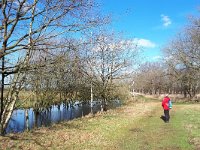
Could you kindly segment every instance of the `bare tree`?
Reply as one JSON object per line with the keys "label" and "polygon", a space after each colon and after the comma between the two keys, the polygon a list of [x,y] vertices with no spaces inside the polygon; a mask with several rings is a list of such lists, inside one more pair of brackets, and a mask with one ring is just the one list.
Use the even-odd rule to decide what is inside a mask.
{"label": "bare tree", "polygon": [[165,49],[164,47],[164,51],[166,55],[166,62],[170,71],[172,76],[177,80],[175,81],[181,85],[181,94],[182,92],[186,98],[188,94],[190,98],[191,98],[195,96],[199,91],[200,75],[200,46],[199,42],[200,38],[200,30],[199,26],[200,22],[199,18],[193,18],[190,23],[184,30],[182,33],[181,33],[173,40],[171,42]]}
{"label": "bare tree", "polygon": [[162,63],[158,62],[147,62],[145,63],[140,65],[140,66],[134,75],[133,79],[135,88],[136,91],[140,93],[149,94],[161,94],[161,93],[166,91],[168,89],[164,89],[167,87],[166,81],[168,81],[166,78],[165,74],[165,70]]}
{"label": "bare tree", "polygon": [[[30,69],[30,60],[37,50],[41,50],[42,51],[47,49],[55,49],[61,46],[49,42],[55,40],[59,40],[58,36],[66,35],[70,32],[74,32],[82,30],[97,25],[99,17],[91,17],[96,14],[92,10],[91,12],[94,3],[89,0],[76,0],[72,1],[60,0],[51,0],[53,1],[46,0],[42,1],[36,0],[1,0],[0,31],[0,43],[0,50],[1,66],[0,70],[1,74],[1,104],[0,117],[1,125],[0,130],[1,134],[3,134],[10,118],[15,105],[15,103],[18,99],[18,94],[23,85],[26,75],[26,71]],[[8,90],[7,92],[4,90]]]}
{"label": "bare tree", "polygon": [[88,50],[87,53],[85,68],[86,74],[91,78],[92,82],[93,85],[94,83],[94,90],[95,95],[98,95],[98,98],[102,100],[102,110],[105,109],[105,105],[108,100],[114,98],[111,96],[115,85],[116,81],[128,77],[129,73],[127,70],[130,66],[134,60],[137,53],[136,49],[137,51],[136,45],[131,42],[127,40],[121,40],[121,38],[113,34],[106,34],[102,32],[99,33],[94,35],[92,40],[90,39],[92,46],[93,47],[87,47]]}

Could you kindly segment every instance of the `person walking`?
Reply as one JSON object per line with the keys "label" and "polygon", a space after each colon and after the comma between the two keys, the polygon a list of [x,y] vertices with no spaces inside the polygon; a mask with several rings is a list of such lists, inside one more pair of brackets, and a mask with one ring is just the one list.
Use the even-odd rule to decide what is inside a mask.
{"label": "person walking", "polygon": [[161,119],[163,119],[165,123],[168,123],[170,118],[170,116],[169,112],[172,107],[172,104],[170,99],[167,94],[163,99],[162,101],[162,105],[164,112],[164,116],[161,116]]}

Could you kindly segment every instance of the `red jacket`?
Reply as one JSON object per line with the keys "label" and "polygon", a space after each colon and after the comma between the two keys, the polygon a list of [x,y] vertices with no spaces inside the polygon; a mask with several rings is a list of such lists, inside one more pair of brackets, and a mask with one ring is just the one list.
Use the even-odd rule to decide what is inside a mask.
{"label": "red jacket", "polygon": [[170,98],[168,96],[164,97],[164,99],[162,101],[162,106],[164,110],[169,110],[170,108],[169,109],[169,104]]}

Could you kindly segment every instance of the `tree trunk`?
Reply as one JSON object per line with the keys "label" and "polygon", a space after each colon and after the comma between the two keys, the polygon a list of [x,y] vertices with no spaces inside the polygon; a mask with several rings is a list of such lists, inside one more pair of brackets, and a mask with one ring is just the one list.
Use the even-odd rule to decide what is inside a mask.
{"label": "tree trunk", "polygon": [[29,122],[28,109],[26,109],[25,112],[25,118],[26,126],[26,130],[29,131]]}
{"label": "tree trunk", "polygon": [[5,104],[5,108],[2,115],[1,122],[1,127],[0,131],[1,135],[5,135],[5,132],[10,119],[13,111],[14,109],[15,104],[18,97],[18,93],[16,91],[14,98],[12,99],[13,96],[8,96],[7,102],[8,100],[10,103],[6,105]]}
{"label": "tree trunk", "polygon": [[107,103],[105,97],[102,101],[101,106],[101,111],[104,112],[102,111],[107,111]]}

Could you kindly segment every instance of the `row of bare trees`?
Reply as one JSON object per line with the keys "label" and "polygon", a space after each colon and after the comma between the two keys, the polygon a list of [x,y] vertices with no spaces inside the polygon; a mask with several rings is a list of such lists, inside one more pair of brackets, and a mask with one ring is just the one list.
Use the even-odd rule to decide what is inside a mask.
{"label": "row of bare trees", "polygon": [[95,3],[93,0],[45,0],[41,1],[37,0],[2,0],[0,3],[1,10],[0,17],[0,60],[1,65],[0,70],[1,75],[0,119],[0,134],[3,135],[16,104],[19,100],[19,92],[23,90],[27,96],[24,100],[28,101],[35,107],[39,107],[44,104],[47,105],[64,100],[88,100],[90,97],[90,90],[93,86],[94,98],[102,101],[104,105],[107,100],[120,96],[115,92],[118,87],[117,80],[124,79],[128,74],[125,69],[130,66],[135,57],[136,51],[136,47],[128,41],[123,40],[111,33],[100,31],[98,27],[108,23],[109,19],[100,15]]}
{"label": "row of bare trees", "polygon": [[45,51],[48,49],[55,49],[63,45],[58,45],[56,41],[59,41],[60,38],[68,35],[71,33],[82,30],[92,27],[96,26],[100,18],[92,16],[99,16],[95,12],[93,8],[94,4],[93,1],[83,0],[68,1],[64,0],[46,0],[42,1],[36,0],[2,0],[0,3],[1,10],[0,19],[0,50],[1,66],[0,70],[1,74],[1,88],[0,119],[1,125],[0,130],[1,134],[3,134],[11,116],[13,110],[16,102],[19,98],[18,99],[19,92],[24,86],[26,79],[27,71],[31,70],[37,66],[31,64],[32,57],[40,51]]}
{"label": "row of bare trees", "polygon": [[181,94],[185,97],[193,98],[197,98],[200,91],[200,18],[198,17],[194,18],[193,16],[190,21],[189,25],[174,39],[163,49],[164,54],[164,58],[162,58],[161,62],[154,62],[148,63],[141,65],[137,74],[136,74],[134,79],[135,83],[135,87],[138,92],[153,94],[169,93],[176,94]]}
{"label": "row of bare trees", "polygon": [[104,109],[105,104],[110,100],[115,98],[119,98],[119,94],[117,95],[115,91],[119,85],[118,81],[122,80],[131,75],[126,72],[127,67],[130,67],[137,53],[137,48],[132,45],[129,41],[123,40],[113,34],[109,34],[102,31],[101,32],[97,32],[88,38],[82,39],[72,39],[63,41],[66,46],[53,52],[54,51],[43,51],[36,55],[31,61],[32,65],[35,67],[26,73],[28,73],[27,77],[26,84],[27,91],[32,91],[32,96],[29,95],[29,100],[34,100],[35,105],[40,105],[37,103],[42,103],[47,105],[51,105],[52,103],[66,101],[72,101],[77,100],[82,101],[86,101],[90,100],[91,92],[91,86],[93,89],[93,95],[95,100],[101,100]]}

